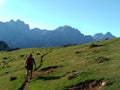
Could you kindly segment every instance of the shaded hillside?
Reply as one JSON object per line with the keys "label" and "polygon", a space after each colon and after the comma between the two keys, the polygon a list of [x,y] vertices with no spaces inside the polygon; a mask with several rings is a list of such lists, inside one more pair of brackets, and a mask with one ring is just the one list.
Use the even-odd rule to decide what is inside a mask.
{"label": "shaded hillside", "polygon": [[0,41],[0,51],[5,51],[10,49],[8,45],[6,45],[8,44],[3,41]]}
{"label": "shaded hillside", "polygon": [[[0,60],[1,64],[0,73],[0,89],[3,90],[22,90],[24,87],[24,90],[119,90],[120,84],[120,75],[120,65],[119,61],[120,55],[119,56],[120,50],[120,38],[116,38],[118,39],[112,39],[100,41],[92,43],[78,45],[65,47],[47,48],[33,48],[23,49],[15,51],[9,52],[0,52]],[[29,53],[33,53],[33,55],[37,64],[37,69],[34,73],[33,79],[26,86],[25,83],[25,75],[24,60],[27,55],[29,55]],[[43,67],[39,67],[41,57],[43,61],[42,66]],[[12,76],[16,77],[16,79],[11,81],[10,80],[11,75]]]}
{"label": "shaded hillside", "polygon": [[[97,34],[93,39],[93,37],[89,35],[85,35],[81,33],[78,29],[73,28],[69,26],[61,26],[57,28],[54,30],[42,30],[38,28],[30,29],[28,24],[26,24],[22,21],[18,20],[16,21],[12,20],[8,22],[0,22],[0,40],[2,40],[6,42],[11,48],[21,48],[38,47],[49,47],[65,45],[70,44],[81,44],[91,42],[98,40],[99,40],[106,38],[110,38],[112,37],[108,35],[104,37],[104,35],[101,35],[103,36],[98,38]],[[113,36],[112,38],[114,38]],[[102,38],[103,37],[105,38]]]}

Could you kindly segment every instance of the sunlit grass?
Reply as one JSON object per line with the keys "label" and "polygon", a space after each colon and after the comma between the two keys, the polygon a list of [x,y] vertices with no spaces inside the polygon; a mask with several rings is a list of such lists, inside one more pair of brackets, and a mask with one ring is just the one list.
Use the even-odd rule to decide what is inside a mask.
{"label": "sunlit grass", "polygon": [[[72,85],[75,85],[81,82],[83,82],[87,80],[95,80],[104,79],[108,81],[108,85],[105,86],[105,90],[119,90],[118,87],[120,87],[119,80],[120,82],[120,62],[119,64],[120,58],[120,54],[119,56],[120,50],[120,40],[119,38],[117,39],[113,39],[96,42],[94,42],[95,47],[90,47],[91,43],[66,47],[46,48],[31,48],[18,50],[10,52],[5,52],[1,51],[0,54],[0,90],[16,90],[21,87],[25,80],[25,74],[26,72],[24,67],[25,57],[30,54],[28,53],[33,53],[33,55],[37,64],[38,67],[40,63],[40,57],[46,53],[49,53],[42,59],[44,59],[43,66],[36,71],[40,71],[43,67],[44,68],[51,66],[62,66],[52,72],[46,74],[42,74],[37,76],[33,79],[31,81],[27,89],[30,90],[63,90]],[[74,72],[75,72],[79,73],[80,74],[76,77],[70,80],[67,78]],[[100,63],[97,63],[99,62],[94,59],[100,57],[105,57],[109,60],[104,60]],[[16,80],[10,81],[10,76],[16,76],[17,78]],[[101,45],[102,46],[97,46],[97,45]],[[75,52],[77,51],[78,53]]]}

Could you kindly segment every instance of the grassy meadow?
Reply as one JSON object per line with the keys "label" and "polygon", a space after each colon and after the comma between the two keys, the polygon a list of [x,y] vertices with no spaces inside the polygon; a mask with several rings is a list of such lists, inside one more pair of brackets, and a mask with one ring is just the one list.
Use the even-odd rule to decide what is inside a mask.
{"label": "grassy meadow", "polygon": [[[37,73],[33,79],[29,82],[29,84],[25,90],[76,90],[74,89],[70,89],[71,86],[74,86],[79,84],[84,84],[84,85],[85,87],[80,86],[84,88],[88,86],[87,83],[85,86],[84,82],[85,83],[92,81],[98,81],[103,80],[107,83],[106,84],[103,89],[94,89],[97,90],[120,90],[120,38],[116,38],[118,39],[112,39],[94,42],[92,43],[77,45],[65,47],[45,48],[29,48],[12,51],[7,52],[5,51],[1,51],[0,54],[0,90],[20,90],[25,81],[26,70],[25,67],[24,62],[25,64],[25,58],[30,54],[28,53],[32,53],[35,60],[38,68],[37,69],[34,73],[36,72]],[[39,67],[40,61],[40,57],[45,54],[46,54],[43,58],[43,63],[42,67]],[[11,81],[10,77],[15,75],[16,79]]]}

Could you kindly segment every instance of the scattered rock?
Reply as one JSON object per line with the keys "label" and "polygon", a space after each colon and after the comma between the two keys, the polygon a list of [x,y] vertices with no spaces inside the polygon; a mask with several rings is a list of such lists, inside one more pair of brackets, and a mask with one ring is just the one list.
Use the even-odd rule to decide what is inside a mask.
{"label": "scattered rock", "polygon": [[75,50],[75,54],[77,54],[81,53],[81,52],[77,50],[76,52]]}
{"label": "scattered rock", "polygon": [[67,79],[70,80],[77,77],[78,76],[86,72],[75,71],[71,71],[73,72],[68,73]]}
{"label": "scattered rock", "polygon": [[2,66],[2,69],[6,68],[4,67],[6,66]]}
{"label": "scattered rock", "polygon": [[7,63],[7,61],[3,60],[2,63],[6,65]]}
{"label": "scattered rock", "polygon": [[99,63],[102,63],[109,60],[110,59],[105,56],[98,56],[100,57],[96,57],[95,60],[96,61]]}
{"label": "scattered rock", "polygon": [[10,76],[10,81],[16,80],[17,78],[18,77],[12,76]]}
{"label": "scattered rock", "polygon": [[3,58],[4,60],[9,58],[6,57]]}
{"label": "scattered rock", "polygon": [[21,54],[23,55],[20,55],[20,57],[24,57],[26,55]]}
{"label": "scattered rock", "polygon": [[10,72],[6,72],[3,74],[8,74]]}
{"label": "scattered rock", "polygon": [[78,76],[74,74],[71,74],[67,76],[67,79],[70,80]]}
{"label": "scattered rock", "polygon": [[40,55],[40,53],[36,53],[36,55]]}

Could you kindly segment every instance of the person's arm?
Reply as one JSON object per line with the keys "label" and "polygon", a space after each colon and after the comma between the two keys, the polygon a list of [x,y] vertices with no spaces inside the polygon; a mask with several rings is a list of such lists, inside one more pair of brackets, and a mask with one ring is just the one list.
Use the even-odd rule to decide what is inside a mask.
{"label": "person's arm", "polygon": [[33,62],[36,70],[36,63],[34,59],[33,60]]}

